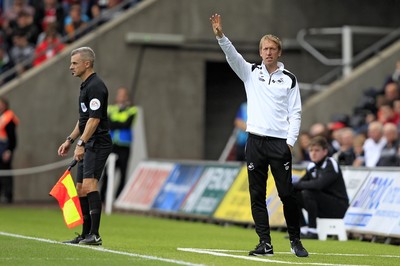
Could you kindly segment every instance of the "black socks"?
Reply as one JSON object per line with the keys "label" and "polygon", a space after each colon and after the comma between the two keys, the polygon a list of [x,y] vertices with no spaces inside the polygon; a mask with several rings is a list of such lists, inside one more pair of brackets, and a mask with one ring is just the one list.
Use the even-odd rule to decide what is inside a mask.
{"label": "black socks", "polygon": [[91,224],[91,220],[89,206],[88,197],[79,197],[82,213],[84,222],[82,228],[82,236],[84,237],[88,234],[90,233]]}
{"label": "black socks", "polygon": [[100,194],[98,191],[94,191],[87,194],[88,203],[89,207],[89,211],[91,220],[90,231],[91,234],[99,235],[99,230],[101,214],[102,204]]}

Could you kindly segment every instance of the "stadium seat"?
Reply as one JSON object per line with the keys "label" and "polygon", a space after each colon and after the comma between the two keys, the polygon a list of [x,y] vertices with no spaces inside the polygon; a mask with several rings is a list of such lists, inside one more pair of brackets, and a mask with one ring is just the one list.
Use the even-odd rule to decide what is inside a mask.
{"label": "stadium seat", "polygon": [[318,239],[321,240],[326,240],[328,235],[337,235],[339,240],[342,241],[346,241],[348,240],[346,231],[343,219],[333,219],[321,218],[317,218],[317,225]]}

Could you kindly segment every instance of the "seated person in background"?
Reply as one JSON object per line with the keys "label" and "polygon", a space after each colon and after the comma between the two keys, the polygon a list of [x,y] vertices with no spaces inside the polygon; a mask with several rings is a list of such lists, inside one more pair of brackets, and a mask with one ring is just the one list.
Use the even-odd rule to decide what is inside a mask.
{"label": "seated person in background", "polygon": [[22,74],[25,70],[29,69],[32,65],[33,58],[35,51],[35,47],[31,44],[28,41],[27,37],[22,32],[18,32],[14,35],[13,40],[14,45],[11,49],[10,52],[11,58],[13,62],[17,67],[18,74]]}
{"label": "seated person in background", "polygon": [[6,48],[2,45],[0,45],[0,76],[1,77],[0,82],[0,86],[4,84],[10,80],[15,76],[13,75],[9,75],[5,76],[1,75],[2,74],[8,72],[14,65],[13,61],[12,61],[11,57],[8,53]]}
{"label": "seated person in background", "polygon": [[65,24],[64,32],[69,36],[71,42],[77,39],[82,36],[85,32],[84,31],[87,27],[87,23],[82,17],[81,12],[81,8],[80,4],[74,4],[70,7],[69,18],[70,18],[69,22]]}
{"label": "seated person in background", "polygon": [[[344,180],[342,174],[339,164],[333,158],[328,156],[328,142],[324,137],[318,136],[311,139],[309,147],[309,152],[312,162],[308,165],[306,173],[299,182],[294,184],[295,189],[299,191],[298,196],[299,207],[305,209],[308,213],[308,226],[306,225],[304,217],[300,222],[302,227],[301,239],[318,239],[316,224],[317,217],[322,218],[343,218],[349,205],[349,202]],[[301,210],[298,211],[302,214]]]}
{"label": "seated person in background", "polygon": [[311,138],[310,134],[306,131],[302,131],[299,135],[297,145],[296,144],[297,150],[295,150],[295,154],[296,164],[298,164],[309,165],[307,164],[311,161],[309,155],[308,148]]}
{"label": "seated person in background", "polygon": [[383,103],[379,108],[377,114],[377,120],[381,122],[383,125],[387,123],[393,123],[397,125],[399,124],[400,118],[400,114],[394,111],[393,104],[395,103]]}
{"label": "seated person in background", "polygon": [[386,139],[383,135],[383,126],[381,122],[377,121],[372,121],[368,126],[368,137],[365,141],[363,147],[364,152],[365,166],[368,167],[375,167],[380,157],[381,152],[382,148],[386,145]]}
{"label": "seated person in background", "polygon": [[44,40],[36,46],[35,51],[35,58],[33,62],[33,66],[37,66],[41,64],[48,59],[51,58],[60,53],[65,46],[61,41],[59,37],[58,33],[54,28],[50,27],[46,30],[46,34]]}
{"label": "seated person in background", "polygon": [[312,138],[317,136],[321,136],[325,138],[327,140],[329,149],[328,147],[329,154],[330,156],[336,152],[337,151],[333,145],[332,146],[331,137],[331,133],[328,127],[324,123],[320,123],[319,122],[312,124],[310,128],[309,133]]}
{"label": "seated person in background", "polygon": [[364,134],[358,134],[354,137],[353,146],[353,150],[355,155],[355,159],[353,162],[352,166],[355,167],[365,166],[364,150],[363,147],[366,138]]}
{"label": "seated person in background", "polygon": [[400,99],[400,91],[399,84],[396,82],[388,82],[384,87],[384,92],[383,97],[384,95],[384,101],[389,103],[393,103],[393,101]]}
{"label": "seated person in background", "polygon": [[383,127],[383,134],[386,139],[386,144],[381,151],[379,160],[378,161],[376,166],[400,166],[399,145],[399,137],[398,130],[396,125],[392,123],[386,123]]}
{"label": "seated person in background", "polygon": [[349,127],[347,127],[337,130],[338,134],[338,139],[340,146],[338,151],[332,156],[339,164],[340,165],[352,165],[356,157],[353,147],[354,137],[354,133],[353,129]]}

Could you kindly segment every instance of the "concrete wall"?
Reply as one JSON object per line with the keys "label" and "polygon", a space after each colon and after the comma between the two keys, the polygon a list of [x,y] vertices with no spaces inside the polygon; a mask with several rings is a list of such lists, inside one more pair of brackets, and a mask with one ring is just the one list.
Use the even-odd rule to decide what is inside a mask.
{"label": "concrete wall", "polygon": [[[91,46],[97,54],[95,66],[97,72],[109,87],[111,103],[116,87],[123,86],[130,88],[134,96],[134,102],[144,109],[148,153],[150,158],[183,159],[203,159],[205,141],[221,141],[217,139],[205,139],[205,64],[210,61],[221,62],[225,61],[212,33],[209,21],[210,15],[216,12],[223,15],[224,30],[245,58],[254,62],[259,62],[257,47],[260,36],[271,32],[286,40],[293,40],[300,29],[310,27],[330,27],[348,24],[352,25],[399,26],[399,16],[394,15],[396,10],[389,5],[396,1],[385,1],[385,5],[374,1],[354,1],[284,0],[280,1],[266,0],[227,0],[223,1],[205,0],[143,0],[138,6],[99,28],[65,49],[63,53],[40,67],[31,70],[2,88],[0,92],[10,99],[11,106],[20,117],[21,123],[18,129],[19,143],[14,165],[16,169],[43,165],[59,161],[57,149],[71,131],[78,118],[78,97],[80,81],[69,74],[69,54],[72,49],[81,46]],[[48,193],[63,171],[64,167],[42,173],[17,176],[15,180],[15,200],[49,200]],[[311,82],[327,70],[305,52],[295,49],[284,52],[284,63],[304,82]],[[184,45],[175,47],[126,43],[126,35],[130,32],[179,34],[184,36]],[[392,62],[387,62],[383,73],[374,72],[375,79],[379,80],[393,68]],[[313,116],[305,110],[304,121],[326,118]],[[348,104],[352,105],[359,92],[349,93]],[[355,10],[361,14],[368,14],[368,18],[356,16]],[[230,127],[232,121],[220,121]]]}

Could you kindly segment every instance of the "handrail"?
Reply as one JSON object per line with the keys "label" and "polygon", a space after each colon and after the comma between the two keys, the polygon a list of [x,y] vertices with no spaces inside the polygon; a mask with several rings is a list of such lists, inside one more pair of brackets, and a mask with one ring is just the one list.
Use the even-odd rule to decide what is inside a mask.
{"label": "handrail", "polygon": [[[300,30],[297,35],[297,40],[301,46],[323,64],[330,66],[338,66],[313,82],[312,84],[322,84],[332,79],[332,78],[340,76],[341,71],[343,76],[350,74],[353,66],[363,61],[367,58],[381,50],[385,46],[391,43],[400,37],[400,28],[393,29],[393,28],[372,27],[352,26],[342,26],[344,27],[328,28],[313,28]],[[321,53],[306,40],[306,35],[324,35],[342,34],[342,59],[332,59],[328,58]],[[355,34],[363,34],[386,35],[381,39],[353,57],[352,52],[352,47],[353,43],[352,36],[353,32]]]}

